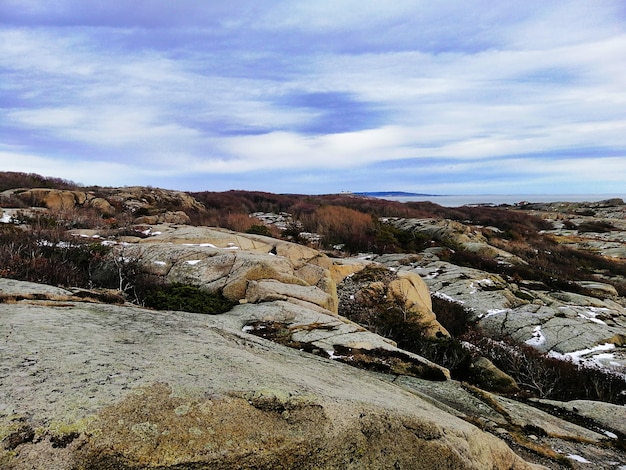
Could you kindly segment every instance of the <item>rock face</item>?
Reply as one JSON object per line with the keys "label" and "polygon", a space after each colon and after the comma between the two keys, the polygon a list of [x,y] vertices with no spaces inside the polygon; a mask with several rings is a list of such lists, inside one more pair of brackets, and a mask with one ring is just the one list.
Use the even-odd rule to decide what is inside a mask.
{"label": "rock face", "polygon": [[56,211],[70,210],[76,207],[92,207],[104,214],[111,214],[115,213],[115,209],[106,199],[96,196],[92,193],[84,191],[75,191],[40,188],[34,188],[23,191],[13,191],[16,196],[26,203],[32,206],[36,206],[45,207],[51,210]]}
{"label": "rock face", "polygon": [[622,372],[626,371],[626,350],[624,346],[624,335],[626,331],[626,309],[615,301],[610,299],[559,291],[549,291],[540,285],[508,283],[498,275],[470,268],[461,267],[432,258],[423,258],[420,266],[405,268],[421,275],[434,296],[440,296],[463,304],[482,328],[497,337],[507,336],[530,345],[542,351],[568,356],[575,360],[604,363],[606,367]]}
{"label": "rock face", "polygon": [[[286,300],[293,299],[320,307],[336,314],[337,310],[336,286],[330,274],[331,261],[316,250],[263,236],[243,234],[215,228],[170,225],[150,226],[145,230],[152,235],[136,244],[119,245],[114,256],[135,260],[143,271],[162,277],[165,281],[192,284],[210,291],[221,291],[229,300],[256,303],[271,300]],[[270,253],[274,247],[277,254]]]}
{"label": "rock face", "polygon": [[[373,256],[372,260],[394,269],[419,274],[428,286],[431,294],[462,304],[482,329],[495,337],[507,337],[562,358],[601,366],[619,373],[626,373],[626,305],[613,286],[601,281],[577,281],[577,293],[551,289],[539,282],[520,280],[514,282],[496,274],[443,261],[438,257],[439,249],[427,249],[418,255],[391,255]],[[468,226],[452,221],[429,219],[398,219],[391,222],[404,230],[420,232],[470,251],[476,251],[501,263],[524,263],[520,259],[503,250],[490,247],[482,235]],[[624,214],[624,206],[608,204],[604,207],[596,207],[595,211],[605,210],[604,216],[617,228],[625,225],[619,220],[608,215]],[[557,221],[557,215],[550,213],[543,215]],[[559,213],[560,220],[569,220],[565,214]],[[612,237],[619,237],[619,232],[610,232]],[[601,235],[585,232],[590,237]]]}
{"label": "rock face", "polygon": [[22,190],[9,190],[2,194],[15,196],[30,206],[44,207],[56,213],[72,210],[78,208],[90,208],[107,217],[121,216],[124,211],[134,215],[135,222],[141,224],[171,223],[180,224],[190,224],[190,218],[187,212],[201,213],[205,207],[191,196],[183,192],[155,188],[137,187],[127,187],[125,188],[100,188],[96,191],[68,190],[41,188],[34,188]]}
{"label": "rock face", "polygon": [[30,300],[0,305],[3,362],[0,395],[0,466],[7,469],[254,468],[311,468],[374,469],[382,468],[517,469],[537,468],[515,455],[504,442],[409,391],[410,387],[397,385],[376,374],[276,344],[242,331],[240,325],[255,316],[281,311],[280,304],[261,313],[250,303],[220,317],[178,312],[157,312],[130,306]]}
{"label": "rock face", "polygon": [[[171,225],[146,227],[145,232],[153,235],[145,239],[136,239],[137,243],[118,245],[111,257],[128,262],[136,262],[141,271],[157,276],[165,282],[190,284],[212,292],[221,292],[227,299],[242,304],[233,311],[247,313],[239,317],[256,323],[253,329],[279,329],[281,341],[285,344],[296,344],[323,356],[339,358],[345,362],[366,361],[369,365],[391,370],[408,367],[410,374],[441,380],[449,378],[449,371],[419,356],[399,350],[394,344],[337,315],[338,301],[336,286],[332,274],[332,262],[328,257],[313,249],[258,235],[244,234],[222,229]],[[395,295],[416,311],[430,312],[430,298],[422,281],[415,275],[405,275]],[[247,327],[248,323],[241,323],[238,328]],[[386,365],[393,356],[393,366]]]}

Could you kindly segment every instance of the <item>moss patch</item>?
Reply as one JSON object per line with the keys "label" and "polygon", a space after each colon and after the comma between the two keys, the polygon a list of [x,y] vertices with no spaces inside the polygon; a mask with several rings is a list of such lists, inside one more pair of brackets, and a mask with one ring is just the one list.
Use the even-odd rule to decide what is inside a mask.
{"label": "moss patch", "polygon": [[159,310],[173,310],[207,314],[219,314],[229,311],[236,304],[227,299],[220,293],[209,292],[194,286],[176,283],[174,284],[151,288],[144,291],[141,294],[145,306]]}

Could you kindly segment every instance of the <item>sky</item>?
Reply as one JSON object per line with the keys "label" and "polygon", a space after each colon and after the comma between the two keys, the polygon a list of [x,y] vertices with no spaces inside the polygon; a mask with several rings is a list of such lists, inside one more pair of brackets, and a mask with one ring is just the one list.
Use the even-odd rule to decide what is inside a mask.
{"label": "sky", "polygon": [[0,171],[18,171],[62,178],[86,185],[115,186],[143,185],[188,191],[258,190],[279,193],[322,194],[346,191],[402,191],[433,194],[626,194],[626,2],[622,0],[395,0],[390,2],[363,0],[134,0],[0,0]]}

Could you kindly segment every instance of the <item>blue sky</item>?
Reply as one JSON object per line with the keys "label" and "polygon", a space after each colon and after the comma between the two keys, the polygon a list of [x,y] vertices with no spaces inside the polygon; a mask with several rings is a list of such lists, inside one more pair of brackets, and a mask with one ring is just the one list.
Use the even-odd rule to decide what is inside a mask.
{"label": "blue sky", "polygon": [[435,194],[626,193],[626,3],[622,0],[537,0],[517,1],[473,0],[395,0],[391,2],[360,0],[273,1],[121,0],[0,0],[0,170],[31,172],[102,186],[148,185],[189,191],[241,189],[288,193],[319,193],[396,190]]}

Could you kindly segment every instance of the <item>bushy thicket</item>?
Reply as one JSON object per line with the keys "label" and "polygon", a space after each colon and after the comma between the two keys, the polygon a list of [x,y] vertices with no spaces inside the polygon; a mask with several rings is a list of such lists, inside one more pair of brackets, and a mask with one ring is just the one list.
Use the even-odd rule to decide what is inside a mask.
{"label": "bushy thicket", "polygon": [[136,279],[132,287],[134,295],[143,306],[160,310],[172,310],[208,314],[219,314],[230,310],[236,304],[226,299],[220,292],[208,292],[196,286],[178,283],[170,284],[164,284],[157,282],[151,281],[146,277]]}
{"label": "bushy thicket", "polygon": [[4,191],[9,189],[24,188],[39,188],[64,189],[73,190],[79,188],[78,184],[68,180],[52,177],[45,177],[34,173],[12,172],[0,172],[0,191]]}
{"label": "bushy thicket", "polygon": [[498,367],[513,377],[521,388],[531,395],[563,401],[581,399],[602,401],[620,404],[626,404],[626,381],[624,375],[582,364],[577,364],[571,361],[553,357],[527,345],[515,342],[508,338],[496,340],[477,331],[472,331],[465,335],[464,339],[469,341],[475,346]]}
{"label": "bushy thicket", "polygon": [[0,276],[27,281],[43,283],[59,286],[94,287],[94,275],[101,267],[109,248],[99,243],[67,235],[65,231],[53,227],[25,231],[11,224],[0,224]]}

